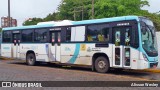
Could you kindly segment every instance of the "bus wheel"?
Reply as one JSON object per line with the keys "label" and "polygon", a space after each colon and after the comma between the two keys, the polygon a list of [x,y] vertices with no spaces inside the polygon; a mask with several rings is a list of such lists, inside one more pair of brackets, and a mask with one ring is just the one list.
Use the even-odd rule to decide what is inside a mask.
{"label": "bus wheel", "polygon": [[105,73],[109,71],[109,62],[106,58],[101,56],[102,57],[98,57],[95,62],[95,68],[97,72],[101,73]]}
{"label": "bus wheel", "polygon": [[36,59],[34,54],[32,53],[31,53],[27,54],[27,56],[26,61],[28,65],[33,66],[36,64]]}

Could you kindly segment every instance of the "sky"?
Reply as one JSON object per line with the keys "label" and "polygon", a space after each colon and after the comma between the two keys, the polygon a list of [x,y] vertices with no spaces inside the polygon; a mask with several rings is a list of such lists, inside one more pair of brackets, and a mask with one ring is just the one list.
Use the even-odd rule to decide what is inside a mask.
{"label": "sky", "polygon": [[[18,26],[21,26],[23,22],[29,18],[37,17],[38,18],[42,18],[46,17],[49,13],[53,13],[53,12],[57,11],[57,8],[61,1],[62,0],[10,0],[11,2],[11,17],[12,17],[18,21]],[[148,0],[150,5],[150,7],[145,7],[142,9],[148,10],[148,11],[153,13],[156,12],[160,11],[160,0]],[[8,0],[0,0],[0,17],[5,16],[9,15],[8,14]],[[1,19],[0,22],[1,24]]]}
{"label": "sky", "polygon": [[[19,27],[20,26],[21,26],[23,22],[29,18],[37,17],[42,18],[46,17],[49,13],[53,13],[53,12],[57,11],[57,8],[61,1],[62,0],[10,0],[11,4],[10,3],[11,7],[11,17],[14,17],[12,18],[17,19]],[[0,0],[0,19],[3,16],[8,16],[8,0]],[[1,24],[1,19],[0,22]]]}
{"label": "sky", "polygon": [[155,13],[160,11],[160,0],[146,0],[149,2],[150,6],[149,7],[147,6],[143,7],[143,9],[147,10],[152,13]]}

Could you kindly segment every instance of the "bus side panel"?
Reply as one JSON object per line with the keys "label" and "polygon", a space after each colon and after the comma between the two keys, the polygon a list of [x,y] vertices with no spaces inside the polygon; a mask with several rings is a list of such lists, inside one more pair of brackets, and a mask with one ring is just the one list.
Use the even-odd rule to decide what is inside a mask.
{"label": "bus side panel", "polygon": [[[92,65],[92,58],[95,53],[105,53],[109,58],[109,60],[112,60],[112,45],[108,45],[110,46],[108,47],[103,48],[95,47],[95,44],[86,44],[77,43],[73,44],[65,44],[61,45],[61,59],[62,57],[61,62],[64,63],[76,64],[83,65]],[[110,61],[110,66],[112,66],[112,61]]]}
{"label": "bus side panel", "polygon": [[52,58],[50,58],[51,53],[50,55],[49,52],[50,48],[48,43],[46,44],[45,43],[41,44],[35,45],[39,47],[32,46],[35,47],[36,59],[37,61],[41,61],[46,62],[52,61]]}
{"label": "bus side panel", "polygon": [[94,51],[92,51],[92,48],[95,48],[95,44],[80,44],[79,47],[79,54],[77,58],[74,63],[74,64],[87,65],[92,65],[92,57],[94,53]]}
{"label": "bus side panel", "polygon": [[110,64],[111,67],[112,65],[112,61],[111,62],[110,60],[112,60],[112,46],[113,45],[109,45],[109,47],[95,47],[95,44],[80,44],[79,55],[74,64],[88,65],[92,65],[92,58],[94,54],[99,53],[103,53],[107,55],[108,56]]}
{"label": "bus side panel", "polygon": [[76,46],[76,44],[61,44],[61,63],[72,63],[73,65],[72,60],[76,59],[76,57],[77,53],[75,52]]}
{"label": "bus side panel", "polygon": [[24,60],[26,59],[26,55],[28,51],[33,51],[34,52],[36,57],[36,61],[50,62],[49,61],[49,56],[48,52],[49,48],[48,49],[48,44],[44,44],[46,43],[42,44],[21,44],[20,47],[20,55],[21,59],[25,59]]}
{"label": "bus side panel", "polygon": [[113,44],[109,44],[109,45],[110,46],[101,48],[101,52],[103,52],[107,55],[109,59],[110,67],[113,67]]}
{"label": "bus side panel", "polygon": [[140,52],[139,55],[140,57],[138,61],[137,69],[146,69],[150,68],[150,64],[147,59],[147,61],[146,61],[143,56],[142,52]]}
{"label": "bus side panel", "polygon": [[131,50],[130,54],[131,52],[130,56],[131,54],[131,69],[138,69],[139,67],[138,66],[140,58],[140,54],[139,50],[132,48],[130,48]]}
{"label": "bus side panel", "polygon": [[12,44],[1,44],[1,56],[11,58],[12,56]]}
{"label": "bus side panel", "polygon": [[147,60],[146,62],[143,56],[141,51],[140,53],[140,51],[133,48],[131,48],[131,69],[146,69],[150,67],[150,64]]}

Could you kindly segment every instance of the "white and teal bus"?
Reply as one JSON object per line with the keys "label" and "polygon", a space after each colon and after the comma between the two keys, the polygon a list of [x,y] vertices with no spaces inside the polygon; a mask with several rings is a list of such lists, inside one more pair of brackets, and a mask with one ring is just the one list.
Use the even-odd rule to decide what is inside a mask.
{"label": "white and teal bus", "polygon": [[155,28],[152,21],[147,18],[143,17],[133,16],[121,16],[123,17],[118,17],[98,19],[79,21],[72,21],[66,20],[57,22],[47,23],[42,23],[32,26],[25,26],[17,27],[3,28],[2,34],[1,55],[4,57],[14,58],[18,59],[25,60],[28,65],[34,65],[38,62],[48,62],[64,64],[71,65],[76,65],[87,66],[98,72],[102,73],[107,72],[110,68],[131,69],[145,69],[149,68],[156,67],[158,63],[158,54],[156,40],[155,32]]}

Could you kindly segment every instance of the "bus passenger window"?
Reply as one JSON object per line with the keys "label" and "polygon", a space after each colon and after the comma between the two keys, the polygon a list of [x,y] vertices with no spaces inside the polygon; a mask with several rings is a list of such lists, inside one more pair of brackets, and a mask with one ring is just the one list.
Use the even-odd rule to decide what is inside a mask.
{"label": "bus passenger window", "polygon": [[100,35],[99,33],[98,37],[98,41],[104,41],[104,35]]}
{"label": "bus passenger window", "polygon": [[45,29],[37,29],[35,30],[34,41],[37,42],[47,42],[47,31],[49,30]]}
{"label": "bus passenger window", "polygon": [[88,41],[93,41],[93,40],[91,35],[88,35],[87,37]]}
{"label": "bus passenger window", "polygon": [[109,28],[107,27],[110,27],[106,24],[100,24],[98,25],[92,25],[88,26],[87,31],[87,41],[92,41],[101,42],[105,42],[109,41]]}
{"label": "bus passenger window", "polygon": [[103,37],[104,41],[109,41],[109,28],[103,28],[102,33],[103,33]]}
{"label": "bus passenger window", "polygon": [[22,42],[33,42],[33,30],[23,30],[22,33]]}
{"label": "bus passenger window", "polygon": [[3,35],[2,41],[5,42],[11,42],[11,31],[5,31],[4,30]]}

